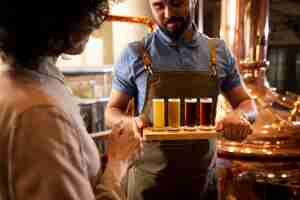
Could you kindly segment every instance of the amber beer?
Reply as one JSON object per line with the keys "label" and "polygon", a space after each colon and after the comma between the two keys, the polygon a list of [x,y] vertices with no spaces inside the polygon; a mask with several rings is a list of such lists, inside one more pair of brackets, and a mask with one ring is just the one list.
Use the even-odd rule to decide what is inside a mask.
{"label": "amber beer", "polygon": [[214,125],[214,120],[212,116],[211,118],[212,111],[212,107],[213,99],[211,98],[200,98],[200,125],[203,126],[210,126]]}
{"label": "amber beer", "polygon": [[196,126],[197,112],[197,99],[195,98],[186,98],[185,101],[185,118],[184,123],[185,121],[185,126],[190,127],[194,127]]}
{"label": "amber beer", "polygon": [[152,100],[153,112],[153,127],[156,128],[161,128],[165,127],[165,106],[164,99],[162,98],[156,98]]}
{"label": "amber beer", "polygon": [[180,99],[178,98],[172,98],[168,99],[168,125],[170,129],[174,128],[176,129],[180,127],[180,114],[181,116],[180,107]]}

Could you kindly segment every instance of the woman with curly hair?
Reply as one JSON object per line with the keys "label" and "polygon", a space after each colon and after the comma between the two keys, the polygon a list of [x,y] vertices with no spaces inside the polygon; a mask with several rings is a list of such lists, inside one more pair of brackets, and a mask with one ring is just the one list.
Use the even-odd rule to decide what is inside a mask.
{"label": "woman with curly hair", "polygon": [[[0,47],[1,57],[6,67],[2,67],[0,71],[0,200],[52,200],[56,199],[75,200],[102,200],[107,199],[116,200],[125,198],[120,185],[129,165],[141,148],[139,134],[129,135],[123,131],[123,122],[118,123],[113,129],[108,150],[108,161],[104,172],[102,172],[100,158],[95,144],[87,133],[77,105],[72,96],[64,85],[64,78],[55,65],[56,58],[62,53],[77,54],[82,52],[90,34],[95,29],[104,21],[108,13],[108,0],[45,0],[41,1],[29,0],[25,1],[11,0],[0,0]],[[138,133],[137,126],[133,122],[134,133]]]}

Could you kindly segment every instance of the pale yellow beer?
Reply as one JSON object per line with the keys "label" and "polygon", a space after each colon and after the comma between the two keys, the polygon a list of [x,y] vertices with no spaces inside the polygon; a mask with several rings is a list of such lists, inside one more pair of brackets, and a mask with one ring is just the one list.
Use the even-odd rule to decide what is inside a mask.
{"label": "pale yellow beer", "polygon": [[162,98],[156,98],[152,100],[153,112],[153,127],[156,128],[164,128],[165,126],[165,110],[164,99]]}
{"label": "pale yellow beer", "polygon": [[179,128],[180,126],[180,114],[181,116],[180,107],[180,99],[178,98],[171,98],[169,99],[168,100],[168,126],[171,128]]}

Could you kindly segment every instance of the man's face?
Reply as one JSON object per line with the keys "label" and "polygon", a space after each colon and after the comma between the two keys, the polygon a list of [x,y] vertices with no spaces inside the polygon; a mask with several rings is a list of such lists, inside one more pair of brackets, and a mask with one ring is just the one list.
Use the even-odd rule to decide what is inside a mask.
{"label": "man's face", "polygon": [[183,33],[190,22],[189,11],[189,0],[149,0],[153,16],[156,22],[161,28],[172,36],[177,37]]}

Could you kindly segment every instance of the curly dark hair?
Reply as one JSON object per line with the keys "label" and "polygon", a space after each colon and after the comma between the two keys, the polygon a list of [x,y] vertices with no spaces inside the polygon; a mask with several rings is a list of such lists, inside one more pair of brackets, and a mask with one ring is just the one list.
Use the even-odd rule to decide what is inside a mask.
{"label": "curly dark hair", "polygon": [[15,63],[23,65],[28,65],[32,62],[40,57],[58,55],[71,47],[69,39],[70,34],[80,31],[91,31],[99,27],[106,18],[109,11],[109,0],[20,0],[0,0],[0,49],[4,55]]}

